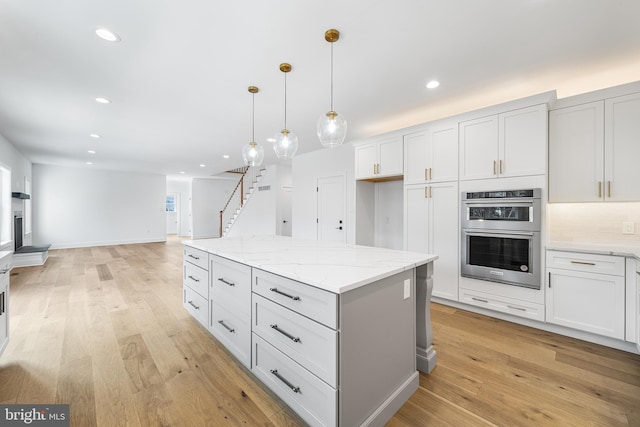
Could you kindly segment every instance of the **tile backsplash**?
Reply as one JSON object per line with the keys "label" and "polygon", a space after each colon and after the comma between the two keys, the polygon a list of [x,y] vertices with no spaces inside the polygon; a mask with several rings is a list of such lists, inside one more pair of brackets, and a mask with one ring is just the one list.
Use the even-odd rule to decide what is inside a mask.
{"label": "tile backsplash", "polygon": [[[589,243],[619,245],[640,245],[640,203],[555,203],[547,205],[547,223],[550,241],[580,243]],[[622,234],[623,222],[630,222],[634,223],[635,234]]]}

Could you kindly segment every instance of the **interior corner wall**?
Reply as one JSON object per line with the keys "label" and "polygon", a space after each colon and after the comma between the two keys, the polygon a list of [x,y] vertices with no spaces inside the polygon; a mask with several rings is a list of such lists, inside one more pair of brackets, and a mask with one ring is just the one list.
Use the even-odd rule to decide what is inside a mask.
{"label": "interior corner wall", "polygon": [[227,202],[233,191],[238,181],[234,179],[194,178],[191,182],[191,238],[195,239],[212,238],[219,237],[219,213]]}
{"label": "interior corner wall", "polygon": [[276,235],[278,187],[277,166],[272,165],[262,172],[262,177],[257,184],[259,186],[254,191],[239,215],[227,236],[232,237],[236,236],[257,235]]}
{"label": "interior corner wall", "polygon": [[52,248],[62,248],[95,246],[162,241],[166,241],[166,215],[165,211],[166,179],[164,175],[63,167],[49,165],[33,164],[33,224],[34,244],[52,244]]}
{"label": "interior corner wall", "polygon": [[317,240],[317,183],[319,178],[342,175],[346,174],[345,179],[346,187],[345,196],[347,244],[355,244],[356,227],[355,218],[355,151],[352,144],[346,144],[332,149],[322,149],[294,157],[292,164],[292,234],[295,239]]}

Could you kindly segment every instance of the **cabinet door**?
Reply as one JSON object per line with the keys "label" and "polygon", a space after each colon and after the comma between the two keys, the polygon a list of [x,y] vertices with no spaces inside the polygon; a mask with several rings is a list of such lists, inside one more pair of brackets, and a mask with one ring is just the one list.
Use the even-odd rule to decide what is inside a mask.
{"label": "cabinet door", "polygon": [[429,252],[439,256],[433,275],[433,295],[439,297],[457,301],[458,297],[459,257],[459,240],[458,236],[459,224],[459,202],[458,181],[430,185],[429,194],[429,226],[428,230]]}
{"label": "cabinet door", "polygon": [[613,98],[605,101],[605,182],[604,197],[605,201],[640,201],[640,167],[638,163],[640,159],[640,93]]}
{"label": "cabinet door", "polygon": [[428,238],[428,187],[424,185],[414,185],[412,186],[406,186],[404,192],[404,201],[405,207],[404,211],[405,217],[404,223],[405,245],[405,250],[425,253],[429,253]]}
{"label": "cabinet door", "polygon": [[497,177],[498,143],[498,115],[485,117],[460,123],[460,141],[459,145],[460,155],[460,180],[495,178]]}
{"label": "cabinet door", "polygon": [[[433,128],[431,132],[430,145],[430,151],[427,162],[430,169],[430,182],[458,181],[458,122],[450,122]],[[405,174],[405,183],[406,181],[406,172]]]}
{"label": "cabinet door", "polygon": [[604,175],[603,167],[604,141],[604,105],[601,101],[550,111],[549,116],[549,202],[589,202],[602,200]]}
{"label": "cabinet door", "polygon": [[500,177],[506,177],[537,175],[545,174],[547,159],[547,111],[546,104],[543,104],[499,114],[499,162],[498,167]]}
{"label": "cabinet door", "polygon": [[7,272],[0,275],[0,355],[3,353],[8,343],[9,335],[9,296],[8,277],[6,279],[2,276],[10,274]]}
{"label": "cabinet door", "polygon": [[401,137],[396,137],[396,138],[380,141],[378,144],[378,160],[379,166],[378,175],[381,176],[403,175],[403,142]]}
{"label": "cabinet door", "polygon": [[375,169],[377,161],[377,145],[374,143],[355,147],[355,157],[356,161],[355,172],[355,178],[360,179],[369,178],[375,176]]}
{"label": "cabinet door", "polygon": [[625,282],[623,276],[617,276],[556,269],[549,269],[546,307],[547,311],[546,318],[547,322],[577,329],[618,339],[624,339],[624,326]]}
{"label": "cabinet door", "polygon": [[428,178],[427,152],[428,146],[429,133],[426,131],[404,136],[404,185],[419,184],[425,182]]}

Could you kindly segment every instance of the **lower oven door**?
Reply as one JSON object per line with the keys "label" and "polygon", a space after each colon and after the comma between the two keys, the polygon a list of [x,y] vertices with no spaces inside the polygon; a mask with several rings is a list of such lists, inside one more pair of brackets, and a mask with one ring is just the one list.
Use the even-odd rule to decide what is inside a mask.
{"label": "lower oven door", "polygon": [[502,232],[494,230],[463,229],[461,247],[461,275],[463,276],[531,288],[540,289],[541,266],[540,261],[540,232]]}

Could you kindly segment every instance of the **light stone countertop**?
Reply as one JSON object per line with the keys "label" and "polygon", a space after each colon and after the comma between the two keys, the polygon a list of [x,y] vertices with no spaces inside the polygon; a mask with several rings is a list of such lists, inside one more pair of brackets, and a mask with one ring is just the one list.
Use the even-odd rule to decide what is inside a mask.
{"label": "light stone countertop", "polygon": [[322,241],[298,240],[280,236],[244,236],[229,238],[189,240],[182,244],[192,247],[278,275],[292,279],[334,293],[342,293],[409,269],[428,263],[437,259],[436,255]]}
{"label": "light stone countertop", "polygon": [[546,249],[553,250],[558,250],[605,255],[623,256],[633,258],[640,261],[640,245],[611,245],[599,243],[569,242],[553,241],[546,244]]}

